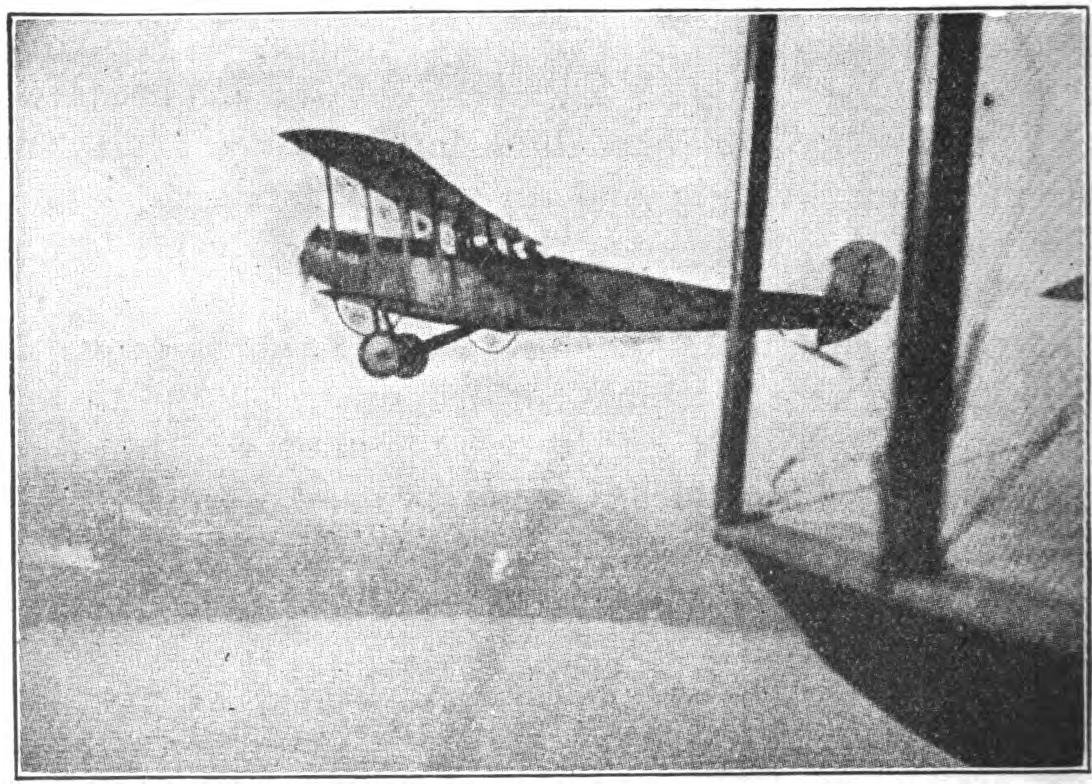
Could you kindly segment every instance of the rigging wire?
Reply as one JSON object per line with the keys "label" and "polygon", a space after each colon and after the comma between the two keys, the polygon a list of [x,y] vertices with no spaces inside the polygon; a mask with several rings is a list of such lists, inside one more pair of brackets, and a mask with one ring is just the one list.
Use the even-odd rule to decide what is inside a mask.
{"label": "rigging wire", "polygon": [[1079,417],[1083,409],[1082,405],[1083,393],[1079,393],[1064,405],[1042,426],[1025,441],[1017,446],[1019,453],[1011,466],[998,478],[987,492],[981,496],[967,515],[940,543],[946,552],[1002,501],[1009,498],[1018,479],[1027,471],[1028,467],[1046,452],[1061,437],[1080,430],[1068,426]]}
{"label": "rigging wire", "polygon": [[[1016,462],[1021,471],[1045,451],[1045,447],[1063,438],[1083,435],[1083,427],[1069,427],[1070,422],[1058,422],[1064,415],[1060,410],[1042,432],[1028,440],[1003,446],[973,454],[950,462],[949,467],[977,464],[990,459],[1017,452],[1021,453]],[[783,512],[796,510],[865,491],[878,484],[874,478],[861,483],[811,496],[770,500],[762,509],[767,512]],[[776,473],[778,482],[795,467],[804,464],[793,456],[789,458]],[[874,459],[876,453],[868,452],[850,457],[844,462],[852,464]],[[961,529],[948,536],[942,544],[949,547],[967,531]],[[991,509],[998,499],[990,497],[988,501]],[[982,515],[978,513],[971,522],[977,521]],[[979,504],[985,506],[985,497]]]}

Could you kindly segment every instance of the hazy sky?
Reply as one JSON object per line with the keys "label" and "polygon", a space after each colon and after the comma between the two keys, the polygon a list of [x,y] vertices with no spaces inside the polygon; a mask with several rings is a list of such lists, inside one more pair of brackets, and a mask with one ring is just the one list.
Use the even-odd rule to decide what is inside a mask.
{"label": "hazy sky", "polygon": [[[485,439],[503,464],[505,433],[497,434],[464,375],[481,359],[456,353],[412,384],[382,385],[361,378],[349,336],[298,279],[296,258],[303,238],[324,213],[321,166],[276,136],[290,128],[323,127],[374,134],[406,143],[482,204],[567,256],[726,287],[733,167],[745,16],[726,14],[530,15],[27,19],[16,23],[14,51],[17,359],[21,458],[26,464],[63,461],[84,465],[113,460],[189,461],[202,476],[260,482],[270,471],[313,483],[340,455],[410,450],[410,467],[451,461],[465,439]],[[821,291],[830,254],[848,239],[872,238],[899,252],[910,89],[911,15],[802,15],[783,18],[765,280],[766,286]],[[466,420],[446,430],[436,426],[454,407]],[[383,423],[363,436],[355,422]],[[533,444],[519,458],[535,461]]]}

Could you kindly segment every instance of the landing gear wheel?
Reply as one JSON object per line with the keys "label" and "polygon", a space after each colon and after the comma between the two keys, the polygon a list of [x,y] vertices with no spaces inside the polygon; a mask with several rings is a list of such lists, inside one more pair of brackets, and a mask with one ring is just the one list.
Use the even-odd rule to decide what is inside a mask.
{"label": "landing gear wheel", "polygon": [[422,348],[423,342],[417,335],[406,333],[393,336],[398,345],[400,354],[400,366],[397,372],[398,377],[405,379],[416,377],[424,371],[428,360],[428,352]]}
{"label": "landing gear wheel", "polygon": [[365,337],[358,350],[358,359],[363,369],[371,376],[375,378],[386,378],[398,373],[403,363],[401,359],[402,353],[399,337],[385,332],[377,332]]}

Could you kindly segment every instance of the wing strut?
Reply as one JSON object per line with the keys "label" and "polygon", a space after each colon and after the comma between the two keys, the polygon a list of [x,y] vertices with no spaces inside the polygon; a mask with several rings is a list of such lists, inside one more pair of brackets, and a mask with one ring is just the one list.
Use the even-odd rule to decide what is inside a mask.
{"label": "wing strut", "polygon": [[[754,350],[755,312],[760,289],[762,260],[772,143],[778,20],[777,15],[756,15],[749,20],[744,91],[752,97],[741,103],[741,110],[750,102],[750,125],[741,117],[740,134],[749,133],[750,142],[746,200],[734,209],[737,222],[741,205],[745,214],[742,230],[738,222],[734,226],[732,290],[734,296],[726,342],[725,385],[722,407],[715,498],[715,516],[719,530],[743,521],[743,497]],[[737,173],[736,193],[738,200],[742,179],[742,170]]]}
{"label": "wing strut", "polygon": [[[881,475],[882,528],[880,565],[887,577],[936,576],[945,568],[945,554],[940,538],[944,510],[946,474],[951,443],[968,214],[983,16],[979,14],[941,14],[936,24],[936,85],[933,97],[931,143],[919,143],[920,126],[916,119],[912,129],[904,254],[890,419]],[[913,110],[921,112],[920,93],[929,94],[923,85],[916,84]],[[916,36],[924,41],[926,19],[919,16]]]}
{"label": "wing strut", "polygon": [[366,206],[369,241],[369,250],[371,250],[375,241],[375,232],[371,192],[366,182],[362,182],[361,186],[364,190]]}
{"label": "wing strut", "polygon": [[334,263],[336,264],[338,260],[337,235],[333,190],[332,183],[331,168],[328,163],[324,163],[325,181],[328,199],[328,208],[330,227],[331,249]]}
{"label": "wing strut", "polygon": [[399,219],[401,239],[401,248],[403,260],[408,267],[410,255],[409,239],[412,231],[410,213],[406,200],[400,197],[396,202],[396,206]]}

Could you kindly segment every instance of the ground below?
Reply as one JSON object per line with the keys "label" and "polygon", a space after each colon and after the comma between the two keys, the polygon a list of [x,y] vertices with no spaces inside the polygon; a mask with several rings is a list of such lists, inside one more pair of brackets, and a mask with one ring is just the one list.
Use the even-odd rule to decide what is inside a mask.
{"label": "ground below", "polygon": [[956,762],[903,729],[825,668],[740,556],[713,545],[703,522],[680,511],[674,528],[659,534],[609,507],[573,507],[573,499],[543,491],[491,504],[505,513],[442,529],[187,532],[177,528],[142,526],[139,537],[116,519],[101,519],[94,535],[72,545],[24,536],[20,589],[20,761],[24,772],[142,773],[825,768],[954,766]]}

